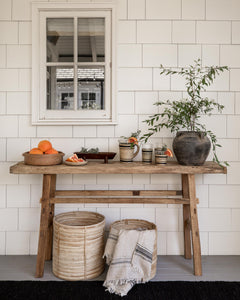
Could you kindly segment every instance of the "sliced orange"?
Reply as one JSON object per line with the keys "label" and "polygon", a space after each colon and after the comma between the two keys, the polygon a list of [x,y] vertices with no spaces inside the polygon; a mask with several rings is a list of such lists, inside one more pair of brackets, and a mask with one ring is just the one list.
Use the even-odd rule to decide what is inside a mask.
{"label": "sliced orange", "polygon": [[73,162],[84,162],[84,159],[80,158],[77,158],[79,157],[75,154],[73,154],[73,155],[66,159],[66,161]]}
{"label": "sliced orange", "polygon": [[166,155],[170,157],[173,157],[173,155],[172,151],[168,148],[167,149],[164,153]]}
{"label": "sliced orange", "polygon": [[73,156],[70,157],[72,158],[74,162],[78,162],[79,161],[78,157],[74,152]]}
{"label": "sliced orange", "polygon": [[74,162],[72,158],[67,158],[66,161],[70,162]]}
{"label": "sliced orange", "polygon": [[137,138],[133,137],[131,137],[128,139],[128,143],[131,143],[138,144],[138,142]]}

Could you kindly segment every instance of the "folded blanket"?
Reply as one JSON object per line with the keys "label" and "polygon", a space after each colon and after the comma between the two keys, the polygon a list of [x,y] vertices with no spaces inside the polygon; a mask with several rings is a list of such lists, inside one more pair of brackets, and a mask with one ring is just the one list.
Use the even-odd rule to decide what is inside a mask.
{"label": "folded blanket", "polygon": [[142,231],[138,230],[117,230],[112,228],[109,235],[105,249],[104,256],[106,259],[107,264],[110,264],[106,279],[103,285],[105,286],[110,293],[114,293],[123,296],[127,295],[128,291],[132,288],[134,284],[147,282],[150,278],[152,262],[152,257],[156,235],[155,230],[146,230]]}

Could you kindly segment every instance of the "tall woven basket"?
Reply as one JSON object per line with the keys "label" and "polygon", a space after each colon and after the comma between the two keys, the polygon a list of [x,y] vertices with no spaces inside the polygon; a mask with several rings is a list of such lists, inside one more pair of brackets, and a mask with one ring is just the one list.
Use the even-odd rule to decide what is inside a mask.
{"label": "tall woven basket", "polygon": [[117,221],[111,224],[111,228],[113,228],[117,230],[125,229],[126,230],[138,230],[136,229],[145,230],[155,230],[156,234],[156,238],[155,238],[153,254],[152,260],[151,273],[151,279],[156,275],[157,259],[157,228],[155,224],[147,221],[146,220],[136,219],[125,219],[123,220]]}
{"label": "tall woven basket", "polygon": [[100,214],[92,212],[84,212],[79,211],[64,213],[55,216],[53,223],[54,232],[53,243],[53,273],[59,278],[72,281],[90,279],[98,276],[104,271],[104,261],[102,257],[104,249],[104,237],[105,217]]}

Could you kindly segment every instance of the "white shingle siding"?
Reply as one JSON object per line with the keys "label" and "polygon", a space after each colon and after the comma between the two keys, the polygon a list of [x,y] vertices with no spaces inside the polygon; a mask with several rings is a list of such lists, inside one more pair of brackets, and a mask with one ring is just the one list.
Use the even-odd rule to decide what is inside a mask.
{"label": "white shingle siding", "polygon": [[[226,105],[222,114],[215,114],[210,118],[205,118],[206,123],[215,131],[223,147],[218,150],[219,157],[230,162],[227,175],[196,175],[196,189],[200,202],[198,207],[202,254],[210,255],[227,254],[240,255],[240,133],[240,2],[235,0],[140,0],[117,0],[118,30],[117,40],[118,82],[118,125],[111,126],[31,126],[31,108],[31,0],[0,0],[0,191],[0,254],[36,254],[40,211],[39,199],[42,191],[42,175],[9,175],[9,168],[15,161],[22,160],[22,152],[36,146],[41,139],[50,139],[56,148],[66,153],[85,147],[99,147],[101,151],[118,151],[118,140],[120,136],[129,134],[140,128],[146,131],[146,124],[141,122],[159,109],[152,104],[158,100],[177,99],[186,96],[184,81],[176,77],[160,76],[159,64],[171,67],[183,67],[193,62],[194,59],[201,58],[204,65],[228,65],[231,69],[219,77],[204,95]],[[107,227],[113,221],[123,218],[142,218],[158,223],[158,253],[163,255],[168,254],[183,254],[183,235],[181,206],[168,205],[118,204],[81,205],[56,205],[56,212],[82,209],[96,211],[105,215],[107,220]],[[57,189],[147,189],[171,189],[178,188],[180,184],[180,176],[174,175],[64,175],[58,177]],[[171,146],[172,134],[165,130],[151,138],[154,143],[166,143]],[[142,159],[140,154],[136,159]],[[48,2],[59,2],[54,0]],[[66,0],[60,2],[71,2]]]}

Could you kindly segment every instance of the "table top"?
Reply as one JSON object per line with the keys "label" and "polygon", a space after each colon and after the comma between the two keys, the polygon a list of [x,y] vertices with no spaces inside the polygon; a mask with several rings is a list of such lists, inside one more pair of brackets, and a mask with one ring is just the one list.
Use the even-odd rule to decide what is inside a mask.
{"label": "table top", "polygon": [[201,166],[187,166],[181,165],[176,162],[169,162],[165,165],[155,164],[151,164],[140,162],[135,162],[127,163],[116,161],[112,161],[105,165],[103,162],[90,161],[87,165],[81,166],[69,166],[64,164],[49,166],[41,166],[25,165],[24,162],[20,162],[10,167],[10,173],[15,174],[227,174],[227,168],[219,166],[217,163],[208,161]]}

